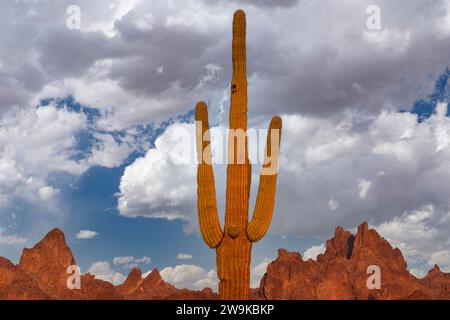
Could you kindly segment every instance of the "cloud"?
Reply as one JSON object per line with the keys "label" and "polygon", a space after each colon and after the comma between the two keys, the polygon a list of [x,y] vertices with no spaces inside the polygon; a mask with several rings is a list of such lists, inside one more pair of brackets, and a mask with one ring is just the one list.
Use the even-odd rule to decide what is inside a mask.
{"label": "cloud", "polygon": [[88,272],[94,275],[96,279],[98,279],[112,283],[113,285],[117,285],[122,284],[125,279],[125,277],[123,274],[112,269],[107,261],[99,261],[94,263],[89,267]]}
{"label": "cloud", "polygon": [[55,179],[55,176],[78,177],[94,166],[112,168],[121,165],[131,153],[146,147],[147,143],[140,138],[141,132],[136,128],[130,128],[119,134],[115,132],[97,132],[96,122],[90,119],[88,114],[82,111],[78,111],[67,105],[54,101],[46,105],[30,108],[16,108],[5,114],[0,119],[0,205],[4,207],[13,206],[20,201],[46,207],[48,212],[60,212],[64,210],[55,206],[60,188],[64,186],[62,179]]}
{"label": "cloud", "polygon": [[448,233],[447,231],[450,226],[450,215],[448,211],[442,211],[433,205],[428,205],[419,209],[406,212],[374,227],[393,245],[400,248],[410,263],[421,266],[422,267],[414,267],[419,275],[425,271],[425,266],[430,268],[437,264],[445,271],[450,270],[450,255],[447,249],[449,242]]}
{"label": "cloud", "polygon": [[[376,114],[383,108],[409,105],[424,94],[434,80],[427,76],[440,72],[448,63],[448,25],[449,7],[446,1],[413,0],[406,5],[384,0],[377,1],[382,11],[382,31],[371,31],[366,29],[367,7],[372,1],[340,1],[326,0],[318,9],[313,0],[253,1],[246,0],[222,1],[188,1],[178,0],[155,2],[113,0],[107,8],[101,0],[81,0],[77,2],[82,11],[81,31],[64,28],[67,17],[65,11],[72,2],[64,0],[55,3],[23,1],[1,5],[0,9],[8,18],[2,20],[0,38],[4,45],[0,51],[1,69],[0,107],[2,111],[15,107],[35,105],[40,98],[72,95],[79,101],[101,111],[103,128],[122,130],[130,125],[162,121],[191,109],[197,99],[210,100],[215,111],[220,108],[220,99],[231,78],[230,53],[232,14],[237,5],[244,7],[248,17],[248,46],[249,100],[259,111],[259,115],[250,114],[250,119],[273,114],[275,104],[279,113],[292,114],[300,112],[312,115],[329,116],[350,108]],[[222,68],[205,86],[202,79],[212,65]],[[411,17],[416,17],[419,12],[421,18],[410,24]],[[272,10],[275,6],[284,10]],[[294,29],[301,32],[285,32]]]}
{"label": "cloud", "polygon": [[59,108],[51,105],[46,107],[23,109],[17,109],[3,116],[0,120],[0,170],[0,200],[5,206],[13,196],[25,199],[31,202],[48,201],[58,193],[58,188],[48,185],[47,181],[53,173],[67,173],[73,175],[78,175],[84,172],[87,168],[84,162],[76,159],[80,153],[77,149],[77,135],[86,125],[86,117],[81,113],[72,112],[64,108]]}
{"label": "cloud", "polygon": [[436,251],[430,254],[430,257],[428,261],[428,265],[432,266],[436,264],[438,265],[444,270],[448,272],[450,269],[450,251],[448,250],[443,250],[439,251]]}
{"label": "cloud", "polygon": [[76,234],[76,238],[79,239],[92,239],[99,235],[99,233],[94,231],[88,230],[81,230]]}
{"label": "cloud", "polygon": [[58,189],[55,189],[51,186],[44,186],[40,188],[38,190],[40,198],[44,201],[52,199],[59,191]]}
{"label": "cloud", "polygon": [[149,264],[151,262],[151,258],[146,256],[142,256],[144,257],[135,260],[135,263],[140,264]]}
{"label": "cloud", "polygon": [[[196,265],[186,264],[182,264],[174,267],[167,267],[161,270],[160,274],[164,280],[178,288],[187,288],[197,290],[209,287],[216,291],[218,288],[218,280],[216,271],[213,269],[208,271],[201,267]],[[251,288],[258,288],[262,277],[265,273],[268,265],[271,259],[265,258],[262,262],[256,265],[251,268]],[[145,278],[146,274],[143,275]]]}
{"label": "cloud", "polygon": [[118,257],[114,257],[113,259],[113,263],[116,265],[122,264],[126,264],[130,263],[134,261],[134,257],[132,256],[120,256]]}
{"label": "cloud", "polygon": [[113,168],[119,166],[127,159],[129,155],[133,150],[131,146],[125,143],[118,142],[112,134],[108,134],[94,133],[93,136],[95,141],[91,150],[91,154],[87,160],[87,163],[91,166],[99,166],[107,168]]}
{"label": "cloud", "polygon": [[[300,1],[298,0],[283,0],[275,1],[267,0],[255,1],[257,2],[250,0],[235,0],[227,1],[222,0],[218,1],[215,1],[214,4],[221,3],[221,4],[226,3],[230,3],[230,2],[237,5],[250,5],[258,7],[269,8],[281,7],[284,8],[289,8],[295,5]],[[207,4],[211,4],[211,2],[206,0],[201,0],[204,1],[206,5]]]}
{"label": "cloud", "polygon": [[[186,219],[186,216],[192,212],[185,212],[186,206],[191,207],[195,205],[195,199],[192,192],[196,187],[195,177],[197,168],[193,165],[183,165],[177,164],[175,147],[185,138],[194,137],[189,134],[192,130],[192,125],[177,123],[168,127],[166,131],[155,140],[155,148],[150,149],[145,156],[137,159],[126,168],[120,182],[120,191],[118,199],[118,207],[120,214],[129,217],[142,216],[154,218],[164,218],[169,220],[178,219]],[[187,143],[192,146],[192,141]]]}
{"label": "cloud", "polygon": [[218,286],[217,276],[215,270],[207,271],[201,267],[194,265],[183,264],[172,267],[167,267],[161,270],[160,274],[164,280],[178,288],[186,288],[198,290],[207,287],[209,287],[216,291],[217,291],[217,284]]}
{"label": "cloud", "polygon": [[306,250],[303,255],[303,259],[306,260],[310,259],[315,260],[319,254],[324,253],[326,249],[324,244],[322,243],[321,245],[313,246]]}
{"label": "cloud", "polygon": [[184,260],[192,259],[193,257],[193,255],[184,253],[180,253],[177,255],[177,259]]}
{"label": "cloud", "polygon": [[130,269],[131,269],[138,266],[139,264],[143,264],[147,265],[151,262],[151,258],[146,256],[144,256],[140,258],[136,258],[133,256],[119,256],[113,258],[113,264],[116,265],[124,265],[125,268]]}
{"label": "cloud", "polygon": [[266,272],[268,264],[270,263],[270,259],[266,258],[262,261],[262,262],[255,266],[251,268],[251,277],[250,281],[251,285],[250,284],[251,288],[259,288],[260,284],[260,282],[262,278]]}
{"label": "cloud", "polygon": [[364,179],[358,179],[358,184],[359,192],[358,194],[359,198],[364,199],[368,198],[367,197],[368,192],[372,184],[372,182]]}
{"label": "cloud", "polygon": [[17,235],[10,235],[6,234],[5,229],[1,227],[0,228],[0,245],[20,245],[25,243],[29,240],[28,239]]}
{"label": "cloud", "polygon": [[412,268],[408,271],[415,276],[420,279],[426,276],[428,272],[428,271],[421,268]]}
{"label": "cloud", "polygon": [[[284,115],[280,167],[278,182],[276,207],[269,232],[282,235],[314,236],[326,239],[338,224],[352,229],[366,219],[373,225],[378,225],[401,218],[405,212],[419,212],[431,203],[438,214],[430,215],[423,234],[431,235],[436,229],[442,235],[449,226],[444,218],[445,213],[450,211],[450,203],[446,191],[450,186],[450,171],[446,165],[450,158],[449,140],[445,138],[450,130],[450,119],[446,116],[447,104],[439,104],[435,114],[418,124],[416,115],[385,110],[376,115],[350,113],[328,119],[323,119],[302,115]],[[181,126],[192,131],[194,125],[184,124],[174,124],[161,137],[155,148],[126,168],[121,181],[119,207],[123,215],[130,216],[138,215],[171,219],[177,218],[185,220],[191,231],[197,230],[196,195],[192,190],[196,190],[195,165],[178,164],[174,161],[179,153],[174,151],[181,141],[173,139],[173,129]],[[223,217],[225,181],[224,165],[215,165],[215,176],[219,214]],[[429,249],[418,251],[423,261],[428,260],[424,254],[433,252],[443,244],[448,243],[448,237],[441,236],[428,240]],[[252,186],[251,207],[256,193],[258,166],[254,165]],[[416,240],[409,238],[403,241],[410,246]],[[411,235],[418,235],[420,230],[405,232]],[[331,214],[330,198],[335,209]],[[283,219],[276,218],[282,211]]]}
{"label": "cloud", "polygon": [[331,211],[335,211],[339,206],[339,202],[337,201],[333,198],[331,198],[328,203],[328,205]]}

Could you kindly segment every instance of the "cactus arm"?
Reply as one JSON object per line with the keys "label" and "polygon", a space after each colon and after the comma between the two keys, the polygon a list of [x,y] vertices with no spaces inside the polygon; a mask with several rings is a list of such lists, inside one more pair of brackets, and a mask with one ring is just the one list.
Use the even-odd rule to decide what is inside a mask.
{"label": "cactus arm", "polygon": [[[282,122],[280,117],[273,117],[269,129],[267,140],[265,160],[261,171],[259,187],[254,211],[253,216],[247,228],[247,235],[250,240],[254,242],[259,241],[265,234],[269,228],[272,217],[275,201],[276,185],[278,168],[279,148],[280,143]],[[277,141],[273,141],[274,138],[279,140]]]}
{"label": "cactus arm", "polygon": [[217,248],[223,237],[223,233],[220,225],[217,208],[215,187],[210,143],[207,105],[203,102],[199,102],[196,106],[195,116],[196,124],[198,166],[197,179],[198,187],[197,191],[198,195],[198,215],[200,228],[202,236],[207,245],[212,248]]}

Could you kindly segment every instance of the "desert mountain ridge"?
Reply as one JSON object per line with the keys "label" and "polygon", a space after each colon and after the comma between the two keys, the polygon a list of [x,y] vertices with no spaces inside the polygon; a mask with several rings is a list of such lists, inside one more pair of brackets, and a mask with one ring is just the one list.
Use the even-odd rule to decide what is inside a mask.
{"label": "desert mountain ridge", "polygon": [[[291,252],[279,248],[277,258],[269,264],[258,289],[251,289],[250,299],[345,299],[356,300],[379,299],[450,299],[450,273],[443,273],[437,265],[421,280],[409,273],[405,260],[400,250],[392,246],[365,222],[359,226],[355,236],[341,227],[336,228],[334,236],[326,242],[326,251],[318,256],[315,262],[311,259],[304,261],[299,253]],[[58,229],[53,229],[31,249],[25,248],[17,266],[6,258],[0,257],[0,300],[31,299],[35,300],[52,299],[106,299],[110,300],[129,299],[151,300],[155,299],[218,299],[218,295],[208,287],[198,291],[176,288],[162,279],[158,270],[154,268],[144,279],[140,269],[136,268],[132,269],[125,280],[121,285],[115,286],[88,273],[81,275],[81,289],[67,289],[67,280],[70,274],[66,273],[67,267],[76,264],[75,259],[65,240],[63,232]],[[371,275],[368,271],[368,266],[375,266],[379,268],[380,281],[379,288],[369,288],[367,284]]]}

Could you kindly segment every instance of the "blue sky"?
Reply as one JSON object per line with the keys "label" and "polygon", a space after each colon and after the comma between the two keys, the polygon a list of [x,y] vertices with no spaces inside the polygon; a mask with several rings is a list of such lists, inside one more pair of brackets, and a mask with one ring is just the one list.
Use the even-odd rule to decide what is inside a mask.
{"label": "blue sky", "polygon": [[[145,272],[155,267],[161,270],[164,278],[180,287],[199,288],[199,283],[215,287],[215,253],[203,243],[197,228],[195,164],[175,164],[178,134],[190,140],[184,146],[193,147],[193,107],[198,100],[207,101],[216,144],[227,126],[231,72],[231,20],[234,11],[241,6],[247,13],[249,129],[266,129],[271,116],[280,114],[284,122],[276,208],[269,234],[253,247],[253,284],[261,277],[268,259],[273,259],[281,247],[315,258],[338,224],[353,231],[364,220],[402,250],[414,274],[423,275],[435,263],[450,272],[450,201],[446,191],[450,186],[450,120],[448,116],[450,47],[450,1],[413,0],[405,4],[383,0],[375,1],[380,8],[380,28],[372,29],[367,25],[369,1],[325,1],[320,7],[311,0],[258,1],[167,1],[81,0],[41,3],[4,1],[0,6],[0,222],[0,255],[17,262],[23,248],[31,246],[53,227],[61,227],[82,271],[89,271],[108,281],[120,282],[130,269],[127,265],[137,263]],[[224,206],[225,166],[215,165],[217,200],[222,215]],[[77,5],[81,13],[79,28],[69,28],[67,22],[72,16],[65,11],[69,5]],[[259,163],[254,164],[250,208],[254,205]],[[179,254],[192,255],[191,259],[178,259]],[[83,230],[92,237],[76,236]]]}

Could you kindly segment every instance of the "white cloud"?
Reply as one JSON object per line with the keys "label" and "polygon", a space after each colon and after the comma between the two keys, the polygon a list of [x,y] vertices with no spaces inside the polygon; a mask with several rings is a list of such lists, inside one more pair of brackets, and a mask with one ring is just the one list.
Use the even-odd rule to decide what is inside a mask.
{"label": "white cloud", "polygon": [[[218,280],[216,270],[212,269],[208,271],[201,267],[196,265],[186,264],[182,264],[174,267],[167,267],[161,270],[161,277],[167,282],[178,288],[186,288],[196,290],[202,289],[206,287],[209,287],[216,291],[218,290]],[[258,288],[260,284],[261,279],[265,273],[268,265],[271,259],[265,258],[262,262],[252,267],[250,271],[251,273],[251,288]],[[150,273],[150,271],[142,275],[145,277]]]}
{"label": "white cloud", "polygon": [[442,251],[438,251],[431,253],[428,263],[429,266],[434,266],[435,264],[439,265],[442,270],[449,272],[450,270],[450,251],[448,250],[440,250]]}
{"label": "white cloud", "polygon": [[262,261],[262,262],[255,266],[251,268],[251,281],[250,279],[251,284],[251,288],[259,288],[260,284],[260,282],[265,273],[266,273],[268,264],[270,263],[270,259],[266,258]]}
{"label": "white cloud", "polygon": [[96,279],[107,281],[115,285],[117,285],[122,284],[125,279],[125,277],[123,274],[112,269],[110,265],[107,261],[99,261],[94,263],[89,267],[88,272],[94,275]]}
{"label": "white cloud", "polygon": [[[150,149],[145,156],[137,159],[130,165],[126,167],[120,182],[120,192],[118,200],[118,208],[121,214],[129,217],[142,216],[156,218],[165,218],[170,220],[178,218],[186,219],[186,216],[192,215],[192,211],[186,212],[186,203],[192,206],[196,203],[192,190],[196,190],[196,169],[195,165],[184,165],[176,164],[178,155],[174,149],[185,138],[192,138],[192,125],[178,123],[169,127],[155,142],[155,148]],[[180,136],[182,132],[189,133]],[[187,143],[193,145],[192,141]]]}
{"label": "white cloud", "polygon": [[116,140],[112,134],[106,134],[94,133],[94,137],[96,140],[91,150],[91,153],[87,161],[90,166],[99,166],[109,168],[113,168],[118,166],[122,164],[124,160],[126,160],[128,156],[132,150],[132,147],[126,143],[121,143]]}
{"label": "white cloud", "polygon": [[415,276],[420,279],[426,276],[428,272],[427,270],[420,268],[412,268],[408,271]]}
{"label": "white cloud", "polygon": [[338,201],[333,198],[331,198],[328,203],[328,205],[331,211],[335,211],[339,206],[339,201]]}
{"label": "white cloud", "polygon": [[313,246],[306,250],[303,255],[303,258],[305,261],[309,259],[316,260],[317,256],[322,253],[324,253],[326,249],[324,244],[322,243],[321,245]]}
{"label": "white cloud", "polygon": [[184,260],[192,259],[194,257],[190,254],[182,253],[180,253],[177,255],[177,259]]}
{"label": "white cloud", "polygon": [[39,188],[38,192],[40,197],[43,201],[47,201],[52,199],[55,195],[59,193],[59,189],[56,189],[51,186],[44,186],[40,188]]}
{"label": "white cloud", "polygon": [[[100,166],[110,168],[121,165],[127,158],[130,153],[147,145],[135,129],[130,128],[114,138],[112,134],[96,132],[95,123],[90,122],[85,113],[72,110],[67,107],[60,107],[52,103],[46,106],[11,110],[0,118],[0,206],[6,208],[15,207],[23,202],[37,207],[36,212],[43,212],[38,208],[45,208],[45,212],[61,216],[65,214],[64,205],[57,196],[61,188],[65,186],[64,181],[69,181],[78,177],[94,166]],[[80,143],[82,138],[87,135],[92,136],[92,146]],[[62,175],[65,179],[54,179],[58,175]]]}
{"label": "white cloud", "polygon": [[140,264],[149,264],[151,262],[151,258],[146,256],[141,257],[143,258],[135,259],[134,261],[135,263]]}
{"label": "white cloud", "polygon": [[146,256],[144,256],[140,258],[136,258],[133,256],[119,256],[113,258],[113,264],[116,265],[122,265],[127,269],[131,269],[139,266],[139,264],[143,264],[146,265],[150,263],[151,262],[151,258]]}
{"label": "white cloud", "polygon": [[[426,264],[430,255],[449,241],[444,235],[450,226],[450,218],[444,218],[446,212],[450,212],[450,201],[446,190],[450,189],[450,168],[444,164],[450,160],[450,150],[442,139],[443,133],[450,129],[450,119],[445,117],[446,105],[440,104],[436,113],[418,124],[416,115],[385,110],[376,116],[350,113],[332,119],[321,119],[297,115],[283,116],[283,132],[276,206],[270,230],[273,234],[311,235],[327,238],[337,224],[351,229],[366,220],[383,228],[382,232],[399,239],[406,251],[411,250],[408,255],[409,261],[419,260]],[[119,208],[123,214],[130,216],[141,215],[149,217],[182,218],[193,226],[197,226],[195,165],[176,165],[169,155],[177,142],[170,138],[171,129],[160,137],[159,145],[147,153],[146,157],[137,160],[127,168],[121,182]],[[223,214],[225,182],[225,166],[218,165],[214,167],[219,213]],[[250,203],[251,209],[257,185],[257,166],[255,166]],[[414,248],[415,239],[411,236],[420,237],[427,249]],[[407,231],[399,231],[394,227],[398,224]],[[434,213],[429,213],[429,204],[433,204]],[[329,215],[333,207],[337,214]],[[282,213],[283,219],[276,218]],[[422,218],[426,223],[418,223]]]}
{"label": "white cloud", "polygon": [[74,160],[78,154],[76,136],[86,125],[86,119],[84,114],[70,111],[64,108],[59,108],[51,105],[46,107],[13,110],[0,119],[0,169],[0,199],[5,205],[13,196],[19,197],[31,202],[50,201],[59,190],[47,184],[47,180],[52,173],[63,172],[75,175],[83,173],[87,168],[83,160]]}
{"label": "white cloud", "polygon": [[368,192],[372,184],[372,182],[364,179],[358,179],[358,184],[359,192],[358,194],[359,198],[364,199],[368,198],[367,197]]}
{"label": "white cloud", "polygon": [[96,237],[99,233],[94,231],[88,230],[81,230],[76,234],[76,238],[79,239],[92,239]]}
{"label": "white cloud", "polygon": [[0,228],[0,245],[18,245],[26,243],[28,240],[29,239],[16,235],[12,235],[6,234],[5,229],[1,227]]}
{"label": "white cloud", "polygon": [[124,264],[128,264],[134,261],[135,260],[134,256],[118,256],[113,258],[113,264],[117,265]]}
{"label": "white cloud", "polygon": [[187,288],[196,290],[206,288],[204,287],[209,287],[216,291],[218,282],[217,277],[215,270],[207,271],[201,267],[194,265],[183,264],[172,267],[167,267],[161,270],[160,274],[164,280],[178,288]]}
{"label": "white cloud", "polygon": [[423,273],[426,267],[431,267],[436,263],[444,270],[450,270],[450,255],[446,248],[447,248],[449,241],[447,228],[450,226],[450,218],[448,212],[442,212],[432,205],[427,205],[420,209],[404,213],[400,216],[394,218],[375,227],[379,233],[389,241],[394,246],[399,247],[408,260],[413,263],[422,267],[415,267],[417,275]]}

